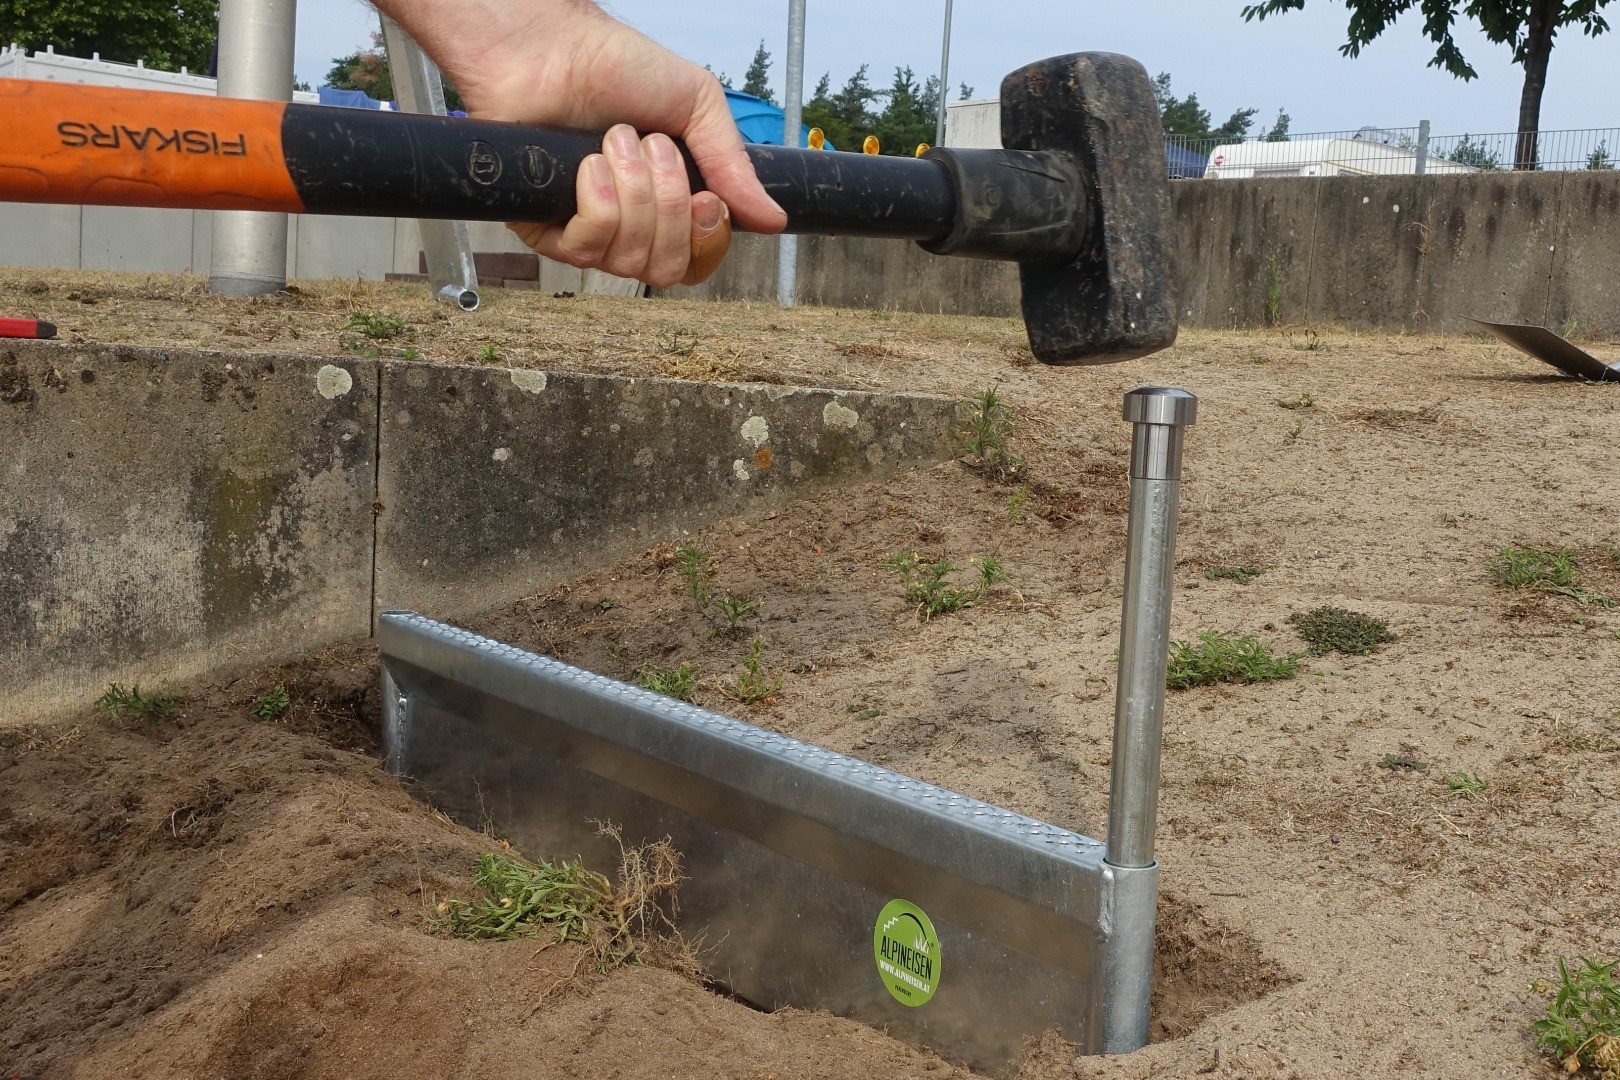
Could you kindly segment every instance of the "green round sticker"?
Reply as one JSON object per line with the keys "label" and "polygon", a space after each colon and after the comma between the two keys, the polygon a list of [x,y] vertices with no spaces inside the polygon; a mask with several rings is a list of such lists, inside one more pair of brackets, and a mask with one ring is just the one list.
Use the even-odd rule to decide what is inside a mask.
{"label": "green round sticker", "polygon": [[940,945],[934,927],[926,914],[914,904],[902,899],[895,899],[886,904],[880,913],[874,931],[874,956],[881,981],[895,999],[905,1006],[922,1006],[931,999],[938,985],[941,969]]}

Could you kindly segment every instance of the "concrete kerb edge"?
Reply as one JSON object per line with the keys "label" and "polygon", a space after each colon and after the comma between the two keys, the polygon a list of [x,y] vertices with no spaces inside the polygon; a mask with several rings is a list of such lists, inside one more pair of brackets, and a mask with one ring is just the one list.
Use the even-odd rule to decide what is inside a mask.
{"label": "concrete kerb edge", "polygon": [[[384,539],[390,508],[380,505],[379,485],[398,446],[389,440],[388,380],[415,370],[434,380],[510,381],[507,369],[287,354],[19,341],[0,346],[0,363],[15,363],[16,400],[0,404],[13,445],[0,486],[0,505],[9,508],[0,541],[16,603],[0,604],[14,688],[0,725],[43,721],[82,707],[114,679],[151,685],[275,662],[372,632],[378,603],[387,602]],[[823,411],[834,406],[861,413],[880,404],[911,421],[906,443],[885,451],[881,469],[862,459],[800,485],[782,472],[765,498],[741,500],[718,484],[694,487],[660,519],[677,531],[956,456],[956,403],[948,398],[743,384],[731,387],[675,380],[556,373],[552,385],[572,384],[576,395],[622,396],[631,387],[647,401],[677,394],[751,397],[821,424]],[[60,512],[36,509],[42,502],[71,507],[85,561],[111,559],[126,570],[116,619],[93,594],[107,567],[69,582],[52,580],[51,543],[24,557],[18,528],[59,527]],[[235,518],[214,557],[195,546],[214,534],[187,517],[197,506],[229,504],[249,488],[272,501],[263,512],[279,522],[317,514],[319,527],[298,542],[260,543],[259,516]],[[164,559],[121,548],[130,512],[172,519],[180,533],[202,538],[173,544]],[[212,566],[249,591],[239,598],[216,595],[206,615],[192,610],[198,585],[176,586]],[[317,409],[319,434],[312,434],[307,379],[327,373],[360,391],[326,398],[343,407]],[[68,664],[60,646],[33,641],[43,618],[55,625],[81,625],[80,662]],[[103,450],[82,447],[70,476],[44,447],[54,429],[67,448],[87,430],[102,432]],[[623,554],[623,546],[585,550],[573,564],[543,560],[524,583]],[[312,627],[295,629],[303,597],[319,598],[323,615]],[[164,470],[137,457],[165,449],[177,468]],[[328,473],[339,433],[347,438],[342,471]],[[226,377],[227,366],[251,377],[256,397]],[[320,472],[317,504],[305,493],[312,474]],[[475,499],[474,489],[454,488],[447,499]],[[502,504],[487,516],[498,522],[514,508]],[[328,588],[325,574],[342,573],[342,588]],[[144,479],[133,486],[119,479],[133,468]],[[79,608],[65,609],[60,597],[80,594]],[[271,610],[294,623],[274,630]],[[164,616],[153,608],[154,597],[168,597]],[[254,589],[273,578],[279,584],[264,595]],[[102,375],[80,383],[81,367]],[[487,596],[491,608],[516,597]],[[138,401],[138,409],[119,410],[119,401]],[[214,477],[203,496],[197,477]],[[25,465],[24,442],[36,448]]]}

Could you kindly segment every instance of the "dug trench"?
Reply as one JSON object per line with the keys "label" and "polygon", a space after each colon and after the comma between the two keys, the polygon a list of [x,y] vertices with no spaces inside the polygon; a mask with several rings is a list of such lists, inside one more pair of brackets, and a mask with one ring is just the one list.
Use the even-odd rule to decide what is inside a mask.
{"label": "dug trench", "polygon": [[[246,307],[207,295],[203,279],[0,272],[0,306],[55,321],[64,340],[166,345],[231,341],[348,355],[374,348],[352,328],[359,315],[394,314],[424,360],[463,362],[487,349],[510,366],[944,394],[967,400],[992,386],[1018,413],[1008,444],[1028,465],[1010,484],[951,463],[684,536],[514,605],[471,628],[622,678],[691,662],[698,703],[1095,836],[1105,821],[1126,492],[1121,394],[1140,385],[1183,386],[1201,399],[1188,439],[1171,634],[1186,642],[1211,629],[1252,636],[1280,656],[1304,649],[1290,617],[1331,606],[1383,619],[1397,638],[1368,654],[1309,656],[1279,681],[1201,685],[1168,696],[1159,819],[1161,984],[1183,967],[1194,973],[1161,999],[1156,1043],[1131,1055],[1070,1061],[1061,1045],[1042,1045],[1024,1080],[1271,1080],[1393,1076],[1447,1080],[1564,1076],[1534,1039],[1560,959],[1620,957],[1620,648],[1620,490],[1598,461],[1620,421],[1617,387],[1574,383],[1495,342],[1464,336],[1360,334],[1329,326],[1186,332],[1172,350],[1113,368],[1051,370],[1035,364],[1014,321],[676,301],[490,295],[477,323],[451,318],[418,289],[326,281]],[[478,1075],[788,1078],[951,1075],[951,1066],[847,1021],[798,1011],[761,1015],[668,971],[641,967],[570,979],[567,949],[453,941],[423,933],[422,896],[466,895],[475,858],[497,842],[436,818],[386,778],[372,757],[373,663],[363,643],[282,669],[190,688],[143,684],[190,695],[174,722],[123,730],[84,710],[68,724],[0,735],[0,1069],[86,1077]],[[922,620],[885,558],[908,552],[961,564],[998,555],[1008,576],[971,607]],[[694,608],[675,555],[686,544],[713,555],[712,594],[759,601],[738,634]],[[1556,588],[1508,587],[1489,567],[1508,547],[1570,553],[1576,578]],[[764,697],[748,706],[732,696],[757,636]],[[278,720],[250,718],[253,703],[282,684],[291,705]],[[1620,360],[1615,344],[1590,343],[1604,361]]]}
{"label": "dug trench", "polygon": [[[520,1059],[528,1076],[965,1076],[958,1067],[846,1019],[793,1009],[764,1015],[684,974],[645,966],[596,973],[573,945],[545,949],[546,935],[512,942],[461,941],[432,933],[427,916],[439,898],[469,895],[476,856],[505,847],[498,837],[448,820],[383,772],[378,756],[378,666],[373,646],[361,641],[238,678],[181,687],[177,714],[160,722],[107,719],[90,707],[67,724],[0,731],[0,1066],[43,1076],[345,1077],[504,1074]],[[1095,736],[1044,723],[1033,691],[1041,663],[993,661],[997,622],[1051,617],[1017,587],[996,586],[971,609],[921,621],[880,554],[909,547],[955,551],[1006,516],[1007,489],[956,462],[681,538],[473,622],[473,629],[622,678],[692,660],[701,669],[692,695],[702,704],[1095,833],[1108,752]],[[1175,1039],[1289,981],[1251,938],[1172,890],[1160,900],[1153,1039]],[[1119,545],[1107,530],[1076,528],[1076,517],[1111,515],[1101,490],[1035,493],[1028,506],[1040,529],[1073,534],[1076,561],[1056,571],[1097,575]],[[694,604],[675,549],[683,544],[708,556],[714,594],[757,600],[759,609],[734,630]],[[926,655],[938,633],[984,638],[978,658],[911,671],[878,658]],[[736,700],[736,679],[756,638],[775,692],[748,706]],[[1056,1036],[1030,1051],[1030,1076],[1064,1068],[1071,1051]],[[278,687],[289,705],[271,720],[253,712]],[[1102,732],[1109,706],[1099,691],[1090,707]]]}

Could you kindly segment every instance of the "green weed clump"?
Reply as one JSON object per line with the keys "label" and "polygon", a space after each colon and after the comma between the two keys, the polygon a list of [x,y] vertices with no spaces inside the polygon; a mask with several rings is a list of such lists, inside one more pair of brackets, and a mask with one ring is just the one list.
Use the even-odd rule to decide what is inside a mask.
{"label": "green weed clump", "polygon": [[742,662],[742,670],[734,680],[722,688],[733,698],[743,704],[750,705],[768,701],[781,691],[781,681],[771,679],[765,671],[763,664],[764,643],[758,636],[751,641],[750,651]]}
{"label": "green weed clump", "polygon": [[558,942],[589,942],[593,924],[606,918],[613,905],[613,889],[606,877],[584,868],[580,863],[528,863],[512,855],[489,853],[479,856],[472,884],[483,892],[481,899],[440,901],[430,919],[435,927],[454,937],[478,940],[511,940],[549,930]]}
{"label": "green weed clump", "polygon": [[388,340],[402,335],[408,326],[402,317],[377,312],[352,312],[344,329],[357,331],[366,337],[375,340]]}
{"label": "green weed clump", "polygon": [[683,661],[672,669],[648,663],[636,669],[633,680],[640,688],[693,704],[697,670],[689,661]]}
{"label": "green weed clump", "polygon": [[1464,772],[1446,773],[1443,778],[1448,795],[1471,800],[1481,798],[1490,786],[1488,782],[1477,775]]}
{"label": "green weed clump", "polygon": [[1324,656],[1331,651],[1349,655],[1366,655],[1381,645],[1396,640],[1397,636],[1384,620],[1338,607],[1324,606],[1305,612],[1291,614],[1287,620],[1307,643],[1313,656]]}
{"label": "green weed clump", "polygon": [[1584,956],[1577,958],[1574,972],[1562,957],[1558,962],[1558,982],[1538,981],[1532,989],[1553,995],[1545,1017],[1534,1022],[1537,1047],[1553,1053],[1567,1073],[1574,1074],[1586,1068],[1598,1080],[1620,1080],[1620,961],[1598,961]]}
{"label": "green weed clump", "polygon": [[668,839],[636,847],[626,846],[616,826],[600,825],[600,833],[616,841],[622,854],[616,883],[576,863],[529,862],[508,853],[486,853],[478,859],[472,882],[482,895],[472,900],[434,898],[426,915],[430,929],[454,937],[478,940],[510,940],[523,937],[549,936],[552,944],[574,943],[586,946],[601,972],[620,965],[655,961],[690,973],[696,970],[695,959],[672,922],[678,887],[683,879],[681,858]]}
{"label": "green weed clump", "polygon": [[931,563],[924,561],[914,552],[900,552],[886,557],[880,565],[896,570],[901,576],[906,599],[917,605],[925,618],[966,608],[984,596],[992,586],[1007,580],[1003,561],[997,556],[976,557],[972,560],[979,570],[978,580],[972,587],[952,585],[946,578],[960,568],[943,557]]}
{"label": "green weed clump", "polygon": [[1008,448],[1006,438],[1017,428],[1016,412],[991,388],[987,388],[962,406],[963,419],[966,425],[965,451],[974,458],[974,465],[982,473],[999,482],[1010,483],[1021,478],[1026,467],[1025,459]]}
{"label": "green weed clump", "polygon": [[1620,604],[1613,598],[1581,586],[1577,580],[1578,569],[1573,552],[1566,548],[1553,551],[1513,546],[1503,548],[1486,561],[1486,570],[1500,586],[1515,589],[1527,589],[1566,597],[1585,605],[1613,608]]}
{"label": "green weed clump", "polygon": [[108,690],[94,702],[94,706],[105,718],[114,722],[122,722],[128,719],[138,720],[157,725],[177,715],[178,708],[184,699],[179,695],[165,692],[143,693],[138,683],[128,688],[115,682],[110,684]]}
{"label": "green weed clump", "polygon": [[1211,629],[1200,631],[1197,641],[1171,641],[1166,681],[1169,689],[1185,689],[1196,686],[1223,683],[1251,683],[1286,679],[1298,673],[1303,653],[1292,653],[1282,657],[1273,657],[1268,646],[1252,636],[1243,636]]}
{"label": "green weed clump", "polygon": [[714,573],[714,557],[699,545],[687,544],[675,548],[675,566],[687,584],[689,593],[699,612],[707,612],[710,602],[708,589]]}
{"label": "green weed clump", "polygon": [[740,630],[742,622],[757,615],[759,611],[759,601],[746,597],[734,597],[729,594],[723,594],[714,604],[725,626],[726,631],[735,633]]}
{"label": "green weed clump", "polygon": [[290,707],[290,697],[284,686],[278,685],[270,691],[256,699],[250,711],[254,716],[264,720],[276,720]]}

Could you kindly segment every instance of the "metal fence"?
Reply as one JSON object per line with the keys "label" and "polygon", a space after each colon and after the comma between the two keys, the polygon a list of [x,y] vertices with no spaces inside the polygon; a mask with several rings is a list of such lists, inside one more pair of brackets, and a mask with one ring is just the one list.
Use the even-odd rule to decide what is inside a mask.
{"label": "metal fence", "polygon": [[1534,162],[1533,169],[1557,171],[1616,168],[1620,163],[1620,128],[1432,136],[1428,120],[1414,127],[1363,127],[1359,129],[1231,140],[1166,135],[1166,150],[1170,179],[1233,179],[1259,177],[1464,173],[1512,169],[1520,158]]}

